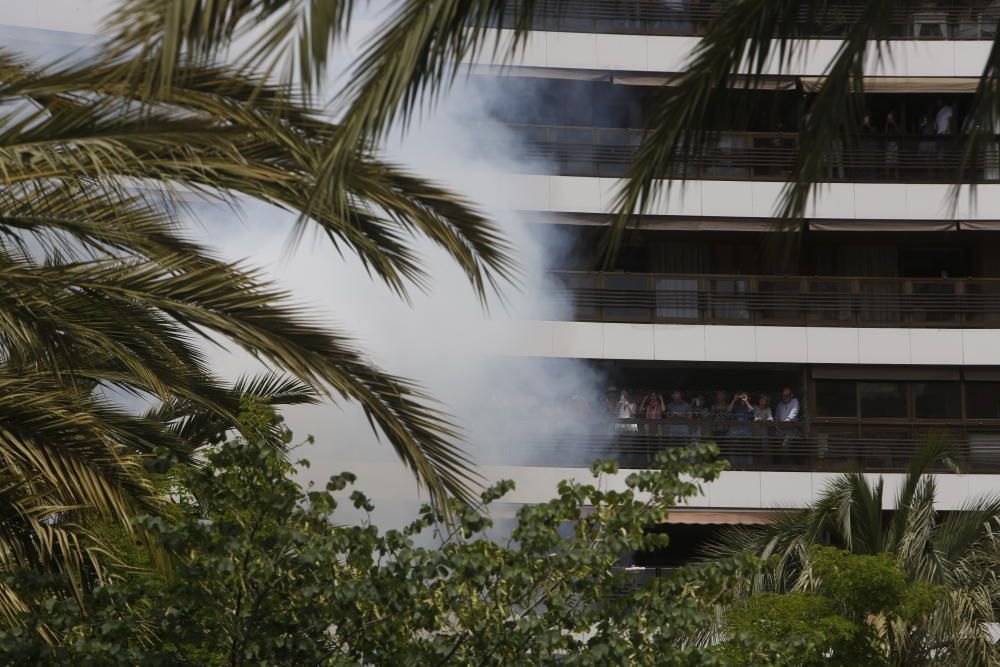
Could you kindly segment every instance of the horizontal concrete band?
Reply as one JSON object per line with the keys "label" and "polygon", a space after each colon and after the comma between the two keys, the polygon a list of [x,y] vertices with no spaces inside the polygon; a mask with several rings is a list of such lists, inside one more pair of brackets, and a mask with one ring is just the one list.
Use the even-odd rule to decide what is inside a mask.
{"label": "horizontal concrete band", "polygon": [[[685,71],[691,50],[701,41],[698,37],[554,32],[536,31],[530,34],[519,56],[509,64],[526,67],[668,73]],[[975,77],[982,74],[992,43],[988,40],[936,41],[894,40],[888,42],[888,55],[880,61],[873,54],[865,69],[864,75],[874,77]],[[822,76],[843,42],[832,40],[802,40],[794,42],[798,57],[783,69],[783,74],[799,76]],[[477,64],[501,64],[494,60],[491,48],[470,61]],[[500,44],[510,43],[512,31],[503,30]],[[772,65],[764,70],[768,74],[778,74],[778,66]]]}
{"label": "horizontal concrete band", "polygon": [[[718,518],[733,510],[765,510],[783,507],[803,507],[813,502],[838,473],[755,471],[726,471],[714,482],[703,485],[703,495],[693,497],[674,514],[675,522],[682,523],[691,520],[692,515],[682,514],[690,510],[711,510],[710,517]],[[487,465],[477,468],[487,484],[503,479],[515,481],[515,489],[503,499],[506,504],[530,504],[544,502],[556,496],[559,481],[569,479],[592,485],[595,481],[590,471],[582,468],[565,468],[506,465]],[[352,462],[347,467],[359,476],[359,489],[381,489],[378,497],[390,501],[409,503],[420,497],[414,484],[412,474],[397,463]],[[958,510],[967,499],[996,492],[1000,481],[996,475],[979,474],[957,475],[936,475],[939,510]],[[868,474],[872,481],[882,477],[885,483],[886,509],[890,508],[904,474],[887,473],[882,475]],[[597,483],[604,489],[624,490],[626,477],[634,471],[626,470],[615,475],[602,477]],[[759,512],[755,512],[732,518],[743,522],[760,520]]]}
{"label": "horizontal concrete band", "polygon": [[531,321],[497,326],[495,349],[502,354],[513,356],[680,361],[898,365],[1000,365],[1000,330],[972,329],[808,327],[606,323],[553,321]]}
{"label": "horizontal concrete band", "polygon": [[[818,186],[812,203],[806,213],[806,218],[829,220],[946,220],[968,221],[1000,219],[1000,184],[982,184],[973,189],[963,186],[956,198],[949,184],[875,183],[827,183]],[[620,179],[609,178],[502,173],[461,173],[450,179],[476,200],[493,208],[518,211],[605,214],[613,210]],[[765,219],[774,218],[783,185],[779,182],[721,181],[661,182],[660,195],[647,210],[647,214],[691,217],[706,216]]]}

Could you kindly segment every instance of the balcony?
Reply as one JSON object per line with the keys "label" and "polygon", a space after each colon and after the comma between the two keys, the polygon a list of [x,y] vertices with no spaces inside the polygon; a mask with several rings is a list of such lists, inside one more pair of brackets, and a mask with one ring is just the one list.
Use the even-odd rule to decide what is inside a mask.
{"label": "balcony", "polygon": [[[1000,473],[1000,426],[920,428],[869,424],[858,433],[854,426],[839,427],[828,420],[804,421],[785,424],[770,422],[741,422],[696,417],[655,420],[633,419],[581,423],[577,431],[546,439],[546,443],[530,443],[531,450],[539,457],[538,464],[562,467],[587,465],[597,458],[614,459],[624,468],[648,468],[659,451],[700,441],[716,443],[720,451],[720,458],[729,462],[731,469],[762,471],[837,472],[856,470],[870,472],[902,472],[930,438],[946,438],[954,447],[958,458],[964,461],[968,473]],[[550,451],[550,461],[540,455]],[[935,469],[944,472],[948,470],[942,465]]]}
{"label": "balcony", "polygon": [[554,306],[570,304],[574,321],[634,323],[675,323],[734,325],[973,328],[1000,328],[1000,279],[813,277],[789,277],[733,275],[554,272],[554,286],[548,294]]}
{"label": "balcony", "polygon": [[[962,143],[951,137],[899,135],[855,137],[829,155],[823,180],[829,182],[873,182],[954,183],[962,164]],[[549,174],[572,176],[619,178],[625,175],[643,135],[643,131],[634,129],[544,125],[509,125],[510,130],[522,141],[522,154],[529,171],[537,169]],[[791,174],[798,152],[798,134],[786,132],[726,132],[718,135],[716,146],[661,174],[660,178],[715,180],[786,181]],[[981,182],[1000,182],[1000,143],[986,150],[975,165],[966,165],[963,180]]]}
{"label": "balcony", "polygon": [[[535,30],[593,33],[696,36],[704,34],[707,25],[725,12],[728,3],[693,0],[541,0],[537,4]],[[897,8],[891,14],[889,39],[949,40],[985,40],[994,38],[1000,9],[990,2],[960,0],[952,2],[941,1],[910,8]],[[843,1],[818,5],[812,12],[804,6],[796,23],[796,37],[812,39],[839,39],[844,37],[851,23],[861,15],[863,2]],[[503,27],[512,27],[519,3],[512,3]]]}

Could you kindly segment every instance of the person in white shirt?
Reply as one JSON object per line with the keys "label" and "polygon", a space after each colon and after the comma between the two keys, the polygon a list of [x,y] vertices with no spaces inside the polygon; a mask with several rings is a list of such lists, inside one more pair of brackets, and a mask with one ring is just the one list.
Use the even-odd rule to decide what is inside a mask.
{"label": "person in white shirt", "polygon": [[[617,406],[617,415],[619,420],[635,419],[637,407],[635,402],[631,400],[627,392],[622,390]],[[638,425],[635,423],[623,423],[619,422],[616,427],[619,433],[634,433],[638,432]]]}
{"label": "person in white shirt", "polygon": [[778,423],[779,433],[783,435],[782,442],[782,447],[786,449],[799,437],[799,432],[800,428],[796,423],[800,415],[800,403],[790,388],[787,387],[782,390],[781,401],[777,406],[775,412],[775,418]]}
{"label": "person in white shirt", "polygon": [[954,134],[954,112],[952,106],[946,103],[939,97],[937,103],[938,109],[935,124],[936,134],[939,136],[949,136]]}
{"label": "person in white shirt", "polygon": [[792,422],[798,420],[800,409],[800,403],[790,388],[787,387],[782,390],[781,403],[777,406],[776,413],[776,418],[778,422]]}

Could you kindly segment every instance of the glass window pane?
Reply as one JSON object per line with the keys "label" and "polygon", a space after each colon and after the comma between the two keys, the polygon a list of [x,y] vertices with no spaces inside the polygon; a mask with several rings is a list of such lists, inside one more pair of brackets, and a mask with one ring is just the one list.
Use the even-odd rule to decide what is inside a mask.
{"label": "glass window pane", "polygon": [[966,406],[967,417],[973,419],[1000,419],[1000,382],[967,382],[966,387]]}
{"label": "glass window pane", "polygon": [[668,278],[657,278],[655,282],[657,309],[656,314],[658,319],[666,319],[670,320],[681,319],[693,320],[698,318],[698,279]]}
{"label": "glass window pane", "polygon": [[895,382],[859,382],[861,413],[862,418],[888,418],[907,417],[904,383]]}
{"label": "glass window pane", "polygon": [[919,382],[913,384],[915,401],[915,419],[956,419],[960,417],[960,388],[957,382]]}
{"label": "glass window pane", "polygon": [[822,380],[815,383],[816,391],[816,413],[818,417],[855,417],[857,412],[855,381]]}
{"label": "glass window pane", "polygon": [[604,316],[606,321],[617,322],[652,322],[653,308],[655,296],[650,287],[649,277],[644,275],[610,274],[604,277],[604,290],[603,295],[606,301],[604,309]]}

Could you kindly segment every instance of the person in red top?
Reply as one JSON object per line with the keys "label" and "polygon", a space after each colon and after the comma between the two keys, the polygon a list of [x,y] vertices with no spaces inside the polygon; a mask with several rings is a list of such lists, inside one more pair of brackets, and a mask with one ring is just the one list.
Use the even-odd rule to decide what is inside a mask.
{"label": "person in red top", "polygon": [[657,420],[661,419],[665,408],[665,402],[661,394],[651,391],[644,398],[640,407],[640,411],[645,419],[650,419]]}
{"label": "person in red top", "polygon": [[[666,407],[665,402],[661,394],[651,390],[643,400],[640,406],[639,412],[642,417],[648,420],[661,420]],[[659,425],[646,424],[645,430],[647,434],[658,434],[659,430]]]}

